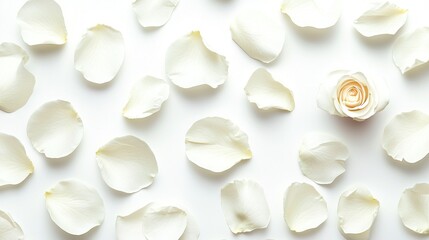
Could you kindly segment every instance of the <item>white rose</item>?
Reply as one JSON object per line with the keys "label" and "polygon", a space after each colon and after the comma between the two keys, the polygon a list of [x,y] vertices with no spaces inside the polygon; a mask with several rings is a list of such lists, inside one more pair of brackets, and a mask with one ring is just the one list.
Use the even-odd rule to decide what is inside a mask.
{"label": "white rose", "polygon": [[317,99],[318,106],[331,114],[343,117],[349,117],[357,121],[364,121],[376,113],[384,109],[387,105],[389,101],[389,91],[385,81],[383,79],[365,76],[362,72],[343,70],[338,70],[329,74],[327,79],[321,84]]}

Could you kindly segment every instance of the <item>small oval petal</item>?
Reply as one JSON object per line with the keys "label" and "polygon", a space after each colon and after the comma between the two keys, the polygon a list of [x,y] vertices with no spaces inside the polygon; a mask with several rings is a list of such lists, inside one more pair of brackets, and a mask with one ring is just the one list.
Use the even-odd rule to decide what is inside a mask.
{"label": "small oval petal", "polygon": [[24,240],[24,234],[21,228],[12,218],[9,214],[1,210],[0,211],[0,240]]}
{"label": "small oval petal", "polygon": [[61,100],[57,100],[55,101],[47,102],[32,114],[27,125],[27,134],[34,148],[39,152],[44,154],[48,158],[61,158],[69,155],[77,148],[81,141],[83,136],[83,125],[82,120],[69,102]]}
{"label": "small oval petal", "polygon": [[243,132],[233,123],[229,120],[218,117],[208,117],[197,121],[193,124],[186,134],[185,142],[186,146],[186,154],[189,160],[200,167],[213,172],[224,172],[243,160],[251,159],[252,153],[249,147],[247,135]]}
{"label": "small oval petal", "polygon": [[290,90],[280,82],[274,79],[270,73],[264,68],[260,68],[255,70],[244,89],[246,93],[247,97],[249,101],[256,104],[259,109],[268,110],[273,108],[278,109],[289,111],[293,111],[295,107],[294,97],[292,91]]}
{"label": "small oval petal", "polygon": [[408,10],[402,8],[391,2],[387,1],[388,2],[383,2],[371,8],[366,11],[358,18],[354,22],[354,26],[357,31],[361,34],[366,37],[371,37],[381,35],[394,35],[405,23],[407,19]]}
{"label": "small oval petal", "polygon": [[414,32],[404,34],[397,38],[393,44],[392,49],[393,59],[396,66],[400,69],[403,74],[415,68],[428,62],[429,60],[429,27],[424,27],[416,29]]}
{"label": "small oval petal", "polygon": [[85,79],[96,84],[102,84],[111,81],[118,73],[124,61],[125,53],[124,39],[121,33],[115,29],[109,26],[99,24],[89,29],[77,46],[74,57],[74,61],[75,69],[82,73]]}
{"label": "small oval petal", "polygon": [[403,193],[400,199],[398,207],[398,213],[401,219],[404,226],[413,231],[420,234],[429,234],[429,184],[425,183],[421,183],[415,185],[411,188],[406,189]]}
{"label": "small oval petal", "polygon": [[179,208],[172,206],[165,206],[158,203],[150,203],[126,216],[118,216],[116,222],[116,232],[117,240],[139,240],[141,239],[154,240],[179,239],[186,231],[188,220],[186,212]]}
{"label": "small oval petal", "polygon": [[67,33],[61,8],[54,0],[28,0],[19,11],[17,17],[17,21],[20,28],[23,39],[29,46],[46,44],[59,45],[65,44],[67,40]]}
{"label": "small oval petal", "polygon": [[64,180],[57,183],[45,192],[45,201],[47,209],[52,220],[56,225],[66,232],[73,235],[80,235],[84,234],[94,227],[101,225],[104,219],[105,213],[103,201],[95,189],[78,180]]}
{"label": "small oval petal", "polygon": [[349,156],[349,152],[347,146],[335,137],[326,134],[318,133],[313,133],[307,135],[304,137],[299,150],[299,164],[303,174],[310,179],[319,184],[330,184],[339,176],[345,172],[345,162]]}
{"label": "small oval petal", "polygon": [[33,164],[26,154],[24,147],[18,139],[12,136],[6,134],[0,133],[0,186],[11,185],[15,185],[20,183],[26,179],[34,170]]}
{"label": "small oval petal", "polygon": [[133,136],[125,136],[113,139],[99,149],[96,154],[96,159],[103,178],[107,185],[115,190],[127,193],[131,193],[136,192],[152,184],[154,179],[158,172],[158,166],[154,155],[151,149],[145,142],[138,138]]}
{"label": "small oval petal", "polygon": [[339,200],[337,212],[339,220],[339,228],[341,232],[347,239],[355,240],[361,240],[368,239],[370,234],[371,228],[376,217],[378,213],[379,207],[379,201],[373,197],[367,189],[363,188],[352,188],[352,189],[345,191],[341,196]]}
{"label": "small oval petal", "polygon": [[429,152],[429,115],[419,111],[415,110],[408,112],[404,112],[397,115],[387,124],[384,130],[382,140],[382,146],[386,153],[394,159],[400,161],[405,161],[411,163],[415,163],[423,159]]}
{"label": "small oval petal", "polygon": [[342,8],[341,1],[339,0],[284,0],[283,5],[282,3],[281,11],[289,16],[294,24],[300,27],[311,27],[315,28],[322,29],[328,28],[336,24],[341,15]]}
{"label": "small oval petal", "polygon": [[178,39],[170,45],[167,51],[165,63],[165,68],[168,78],[176,85],[182,88],[190,88],[203,85],[207,85],[212,88],[216,88],[227,80],[228,76],[228,63],[225,57],[209,49],[204,42],[202,37],[199,31],[194,31]]}
{"label": "small oval petal", "polygon": [[265,63],[269,63],[275,60],[280,54],[283,48],[285,37],[285,32],[281,24],[268,13],[255,9],[248,9],[242,11],[237,14],[230,26],[233,41],[250,57]]}
{"label": "small oval petal", "polygon": [[167,100],[169,95],[169,91],[170,87],[166,81],[150,76],[146,76],[140,80],[135,83],[133,87],[128,101],[123,110],[123,116],[129,119],[138,119],[147,117],[159,111],[163,102]]}
{"label": "small oval petal", "polygon": [[179,2],[179,0],[135,0],[133,3],[133,8],[136,15],[141,26],[145,27],[158,27],[162,26],[166,24]]}
{"label": "small oval petal", "polygon": [[0,110],[7,112],[13,112],[25,105],[32,94],[35,83],[35,78],[24,66],[28,60],[28,54],[20,47],[12,43],[2,43],[0,46],[0,69],[1,75],[0,82]]}
{"label": "small oval petal", "polygon": [[229,228],[234,234],[241,233],[250,232],[257,229],[262,229],[267,227],[270,221],[270,211],[265,196],[263,188],[256,182],[249,180],[234,180],[234,181],[224,186],[221,190],[221,202],[222,210]]}
{"label": "small oval petal", "polygon": [[301,232],[316,228],[326,221],[328,217],[328,213],[326,201],[324,199],[314,187],[308,184],[304,183],[298,183],[296,182],[291,184],[285,194],[284,199],[284,218],[290,230],[296,232]]}

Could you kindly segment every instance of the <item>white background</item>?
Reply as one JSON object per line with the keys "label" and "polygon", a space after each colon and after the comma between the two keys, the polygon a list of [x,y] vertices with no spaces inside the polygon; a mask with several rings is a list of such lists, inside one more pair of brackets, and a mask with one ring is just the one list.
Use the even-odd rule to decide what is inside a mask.
{"label": "white background", "polygon": [[[362,38],[351,25],[364,6],[364,1],[344,1],[342,18],[333,28],[320,31],[298,28],[279,10],[280,0],[182,0],[165,27],[153,30],[145,30],[138,23],[131,6],[131,1],[117,0],[57,0],[63,9],[68,33],[67,45],[47,50],[29,47],[21,40],[15,17],[24,0],[0,0],[0,42],[13,42],[23,47],[31,55],[27,67],[37,78],[34,93],[24,107],[13,113],[0,113],[0,131],[15,136],[21,140],[35,166],[35,173],[19,186],[0,188],[0,208],[10,213],[23,229],[27,238],[32,240],[81,239],[115,240],[115,220],[117,215],[126,213],[152,201],[172,202],[185,208],[197,219],[201,232],[200,239],[343,239],[337,228],[336,207],[340,194],[351,186],[366,186],[380,202],[381,208],[373,228],[371,239],[421,239],[403,226],[397,214],[397,204],[404,189],[429,179],[428,158],[415,165],[398,163],[389,158],[381,148],[381,137],[384,126],[397,113],[414,109],[429,110],[429,67],[423,67],[403,76],[394,65],[391,56],[392,44],[396,36],[371,39]],[[128,121],[120,115],[133,82],[147,74],[165,79],[164,66],[166,48],[176,39],[194,29],[201,29],[204,37],[218,52],[226,56],[229,62],[229,80],[216,90],[206,89],[183,90],[171,85],[171,95],[159,113],[140,121]],[[387,108],[370,119],[361,123],[333,116],[317,108],[315,95],[319,84],[327,73],[340,68],[354,69],[376,73],[387,80],[391,90],[391,101]],[[184,135],[193,122],[207,116],[220,116],[231,120],[247,133],[254,157],[223,174],[211,174],[197,167],[187,160],[184,151]],[[157,158],[160,171],[153,185],[134,194],[121,194],[109,188],[102,180],[95,159],[95,151],[110,139],[129,134],[137,136],[149,143]],[[43,103],[58,99],[70,101],[84,121],[85,134],[81,144],[73,154],[59,162],[49,160],[33,149],[26,135],[26,124],[31,113]],[[96,187],[105,202],[106,216],[104,223],[83,236],[72,236],[64,232],[52,222],[45,207],[43,195],[44,191],[59,180],[66,178],[78,178]],[[88,83],[73,67],[74,50],[85,30],[99,23],[107,24],[121,31],[125,39],[127,53],[122,69],[112,82],[100,86]],[[282,54],[272,64],[263,64],[250,58],[230,39],[229,24],[238,10],[254,6],[270,11],[286,30],[286,38]],[[236,178],[248,178],[259,182],[264,188],[271,212],[271,221],[267,229],[234,236],[229,230],[223,217],[220,205],[220,188]],[[351,156],[346,165],[346,173],[329,186],[319,186],[302,176],[297,161],[298,148],[302,137],[311,131],[323,131],[342,138],[349,147]],[[302,234],[291,233],[284,222],[282,202],[285,189],[294,181],[307,182],[316,187],[327,200],[330,217],[319,229]],[[265,67],[294,91],[297,109],[290,113],[277,111],[263,112],[247,101],[243,88],[251,73],[258,67]],[[410,9],[408,21],[399,34],[410,31],[419,26],[429,26],[428,2],[423,0],[404,1],[402,5]]]}

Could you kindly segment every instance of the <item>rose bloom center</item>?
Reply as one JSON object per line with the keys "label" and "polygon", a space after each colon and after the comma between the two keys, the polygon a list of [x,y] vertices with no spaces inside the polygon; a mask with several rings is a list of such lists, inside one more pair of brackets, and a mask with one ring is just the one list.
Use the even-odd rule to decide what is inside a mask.
{"label": "rose bloom center", "polygon": [[369,96],[368,90],[367,86],[353,79],[347,79],[341,83],[339,88],[337,88],[337,97],[339,102],[350,110],[358,110],[363,108],[367,105]]}

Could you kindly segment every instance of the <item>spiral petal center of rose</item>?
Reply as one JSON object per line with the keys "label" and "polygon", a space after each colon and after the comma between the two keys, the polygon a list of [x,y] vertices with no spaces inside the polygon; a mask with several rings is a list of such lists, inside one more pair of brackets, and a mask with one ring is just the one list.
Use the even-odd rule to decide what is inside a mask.
{"label": "spiral petal center of rose", "polygon": [[343,82],[338,89],[337,95],[338,97],[338,101],[349,110],[353,111],[355,110],[359,110],[365,107],[368,103],[368,99],[369,95],[367,86],[353,79],[348,79]]}

